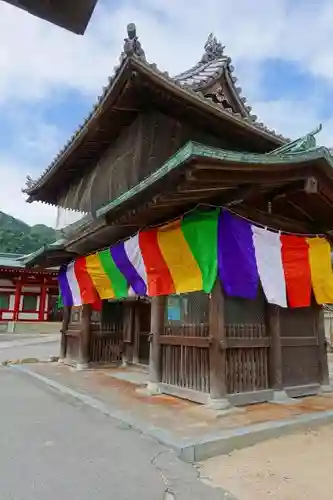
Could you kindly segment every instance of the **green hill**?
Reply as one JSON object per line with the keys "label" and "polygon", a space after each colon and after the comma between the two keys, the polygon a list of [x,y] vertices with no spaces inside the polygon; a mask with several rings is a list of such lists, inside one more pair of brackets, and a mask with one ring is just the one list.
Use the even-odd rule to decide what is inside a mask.
{"label": "green hill", "polygon": [[0,252],[3,253],[11,252],[9,253],[27,254],[35,251],[44,245],[55,241],[55,230],[42,224],[31,226],[19,220],[0,211]]}

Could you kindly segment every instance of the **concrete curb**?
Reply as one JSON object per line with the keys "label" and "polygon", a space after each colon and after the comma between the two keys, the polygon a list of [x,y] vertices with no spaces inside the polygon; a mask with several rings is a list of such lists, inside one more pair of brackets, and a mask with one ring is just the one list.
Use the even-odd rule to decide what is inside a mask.
{"label": "concrete curb", "polygon": [[248,447],[264,441],[308,429],[328,424],[333,422],[333,410],[318,412],[314,414],[303,415],[280,421],[274,421],[221,431],[211,435],[203,436],[197,441],[182,439],[160,428],[148,424],[135,418],[130,412],[125,412],[115,409],[96,399],[86,394],[78,392],[53,380],[36,373],[21,365],[14,365],[10,368],[25,374],[61,393],[80,401],[90,407],[97,410],[150,437],[169,448],[175,451],[179,458],[186,462],[195,463],[218,455],[230,453],[234,450]]}
{"label": "concrete curb", "polygon": [[40,359],[32,357],[30,358],[26,358],[14,360],[6,360],[1,362],[0,364],[1,366],[5,366],[12,365],[10,366],[17,365],[28,364],[45,363],[54,362],[58,361],[59,358],[53,356],[46,359]]}

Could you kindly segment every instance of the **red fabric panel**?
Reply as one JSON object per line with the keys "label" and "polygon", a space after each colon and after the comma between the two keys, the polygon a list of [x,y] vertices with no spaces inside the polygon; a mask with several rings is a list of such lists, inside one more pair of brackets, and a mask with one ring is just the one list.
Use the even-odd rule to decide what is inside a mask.
{"label": "red fabric panel", "polygon": [[91,304],[93,305],[91,306],[93,311],[95,311],[100,312],[102,309],[102,301],[103,300],[99,299],[95,302]]}
{"label": "red fabric panel", "polygon": [[282,251],[282,260],[286,283],[286,287],[289,306],[294,308],[301,307],[308,307],[311,303],[311,276],[309,260],[309,247],[305,238],[291,235],[281,235]]}
{"label": "red fabric panel", "polygon": [[139,244],[144,263],[146,269],[147,277],[148,295],[151,296],[167,295],[175,293],[175,287],[170,272],[159,248],[157,236],[157,229],[144,231],[139,233]]}
{"label": "red fabric panel", "polygon": [[86,262],[85,257],[80,257],[75,261],[74,268],[75,274],[79,285],[82,303],[83,304],[93,304],[99,302],[99,297],[96,290],[91,278],[86,269]]}

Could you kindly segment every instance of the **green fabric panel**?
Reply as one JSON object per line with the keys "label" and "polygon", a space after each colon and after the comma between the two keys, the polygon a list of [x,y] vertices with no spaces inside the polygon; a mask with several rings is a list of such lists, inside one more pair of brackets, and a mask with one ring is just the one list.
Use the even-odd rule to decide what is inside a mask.
{"label": "green fabric panel", "polygon": [[116,298],[123,298],[128,296],[128,285],[127,281],[116,265],[112,257],[109,248],[98,253],[98,255],[104,270],[111,282]]}
{"label": "green fabric panel", "polygon": [[59,291],[57,302],[57,307],[58,309],[62,309],[64,307],[62,297],[60,290]]}
{"label": "green fabric panel", "polygon": [[220,209],[204,212],[196,211],[189,214],[184,217],[181,225],[184,236],[199,267],[202,273],[203,289],[206,293],[210,293],[216,280],[217,274],[217,246],[218,224],[218,220]]}

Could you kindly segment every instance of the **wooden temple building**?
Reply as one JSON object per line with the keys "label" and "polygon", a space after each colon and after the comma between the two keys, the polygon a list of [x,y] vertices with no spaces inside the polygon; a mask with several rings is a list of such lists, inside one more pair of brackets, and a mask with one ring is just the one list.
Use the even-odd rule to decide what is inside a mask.
{"label": "wooden temple building", "polygon": [[[323,233],[330,239],[333,235],[333,162],[328,149],[316,146],[314,133],[291,142],[256,120],[237,85],[231,60],[224,52],[224,48],[211,34],[206,42],[203,55],[195,66],[173,77],[148,63],[133,24],[129,26],[120,62],[90,114],[38,180],[29,182],[25,190],[29,202],[38,201],[87,214],[66,239],[31,256],[29,266],[57,266],[111,245],[134,234],[141,228],[169,221],[199,204],[228,207],[254,222],[284,231],[300,233]],[[314,393],[329,385],[322,308],[315,303],[310,307],[297,309],[283,308],[267,303],[262,291],[253,302],[226,296],[218,280],[211,294],[200,292],[171,296],[103,301],[101,311],[94,310],[88,305],[71,309],[65,307],[61,355],[67,362],[85,366],[89,363],[130,363],[149,366],[149,388],[204,403],[213,402],[220,407]]]}
{"label": "wooden temple building", "polygon": [[25,256],[16,254],[5,253],[0,255],[0,331],[7,331],[19,333],[27,333],[33,330],[44,332],[52,331],[52,325],[48,324],[61,321],[61,315],[57,308],[58,290],[57,278],[58,270],[54,269],[37,268],[31,269],[25,267]]}

